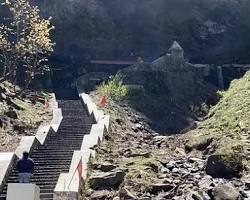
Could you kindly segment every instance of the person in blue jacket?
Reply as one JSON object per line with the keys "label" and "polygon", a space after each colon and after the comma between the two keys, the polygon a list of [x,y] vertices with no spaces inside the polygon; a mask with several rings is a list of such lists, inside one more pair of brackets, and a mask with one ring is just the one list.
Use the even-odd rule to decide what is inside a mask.
{"label": "person in blue jacket", "polygon": [[29,157],[29,153],[25,151],[24,153],[23,151],[23,155],[22,159],[18,160],[17,165],[18,174],[19,178],[19,183],[30,183],[32,175],[33,175],[34,167],[34,162]]}

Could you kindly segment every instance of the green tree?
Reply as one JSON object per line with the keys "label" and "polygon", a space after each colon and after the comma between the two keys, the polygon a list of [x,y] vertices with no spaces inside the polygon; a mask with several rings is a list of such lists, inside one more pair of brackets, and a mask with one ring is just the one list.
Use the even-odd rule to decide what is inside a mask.
{"label": "green tree", "polygon": [[44,19],[39,16],[39,10],[36,6],[32,6],[28,0],[0,0],[2,7],[7,10],[9,14],[4,20],[3,24],[0,24],[0,60],[1,74],[0,83],[6,80],[13,81],[16,79],[16,74],[19,67],[23,69],[24,73],[24,80],[25,84],[24,89],[26,89],[37,74],[43,74],[45,70],[50,70],[46,64],[48,55],[53,52],[53,48],[54,44],[50,38],[52,29],[55,29],[51,24],[51,18]]}

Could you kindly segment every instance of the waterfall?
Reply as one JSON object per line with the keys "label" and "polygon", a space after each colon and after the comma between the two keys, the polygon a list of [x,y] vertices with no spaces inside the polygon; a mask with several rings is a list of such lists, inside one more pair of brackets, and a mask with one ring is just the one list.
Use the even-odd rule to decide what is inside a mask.
{"label": "waterfall", "polygon": [[223,71],[221,66],[218,66],[217,68],[217,72],[218,84],[221,89],[224,89],[224,84]]}

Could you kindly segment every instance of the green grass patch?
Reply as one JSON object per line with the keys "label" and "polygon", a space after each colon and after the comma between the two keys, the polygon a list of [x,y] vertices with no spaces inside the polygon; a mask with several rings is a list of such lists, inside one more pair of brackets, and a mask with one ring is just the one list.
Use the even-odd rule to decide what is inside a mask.
{"label": "green grass patch", "polygon": [[127,88],[124,84],[123,82],[123,78],[122,74],[119,73],[114,76],[111,76],[109,80],[98,87],[97,86],[97,90],[101,95],[106,96],[110,99],[116,100],[120,100],[126,96],[128,92],[127,93]]}

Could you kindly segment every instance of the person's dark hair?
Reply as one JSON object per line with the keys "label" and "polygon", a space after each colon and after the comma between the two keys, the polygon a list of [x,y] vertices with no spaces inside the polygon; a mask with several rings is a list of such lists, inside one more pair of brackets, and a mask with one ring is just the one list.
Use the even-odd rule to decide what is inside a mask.
{"label": "person's dark hair", "polygon": [[29,153],[26,151],[23,152],[23,157],[26,158],[30,157],[29,156]]}

